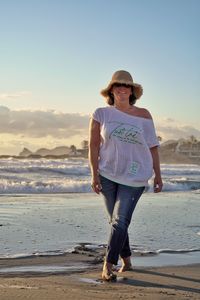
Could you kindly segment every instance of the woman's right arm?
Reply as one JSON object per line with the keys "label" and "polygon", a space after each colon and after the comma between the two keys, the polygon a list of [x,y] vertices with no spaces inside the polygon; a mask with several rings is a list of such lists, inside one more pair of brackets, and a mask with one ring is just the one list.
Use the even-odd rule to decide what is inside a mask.
{"label": "woman's right arm", "polygon": [[89,159],[91,171],[92,178],[91,182],[91,186],[95,193],[96,192],[98,194],[100,193],[101,187],[98,171],[98,161],[99,157],[100,141],[100,123],[95,120],[93,118],[90,120],[89,133]]}

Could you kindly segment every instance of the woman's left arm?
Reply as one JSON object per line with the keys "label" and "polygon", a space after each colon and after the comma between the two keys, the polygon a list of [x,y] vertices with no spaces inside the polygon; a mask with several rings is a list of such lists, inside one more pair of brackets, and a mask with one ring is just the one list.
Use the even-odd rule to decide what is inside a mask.
{"label": "woman's left arm", "polygon": [[154,182],[154,192],[156,193],[161,192],[163,186],[161,174],[160,167],[160,162],[159,158],[158,147],[156,146],[151,148],[150,149],[153,161],[153,167],[155,175]]}

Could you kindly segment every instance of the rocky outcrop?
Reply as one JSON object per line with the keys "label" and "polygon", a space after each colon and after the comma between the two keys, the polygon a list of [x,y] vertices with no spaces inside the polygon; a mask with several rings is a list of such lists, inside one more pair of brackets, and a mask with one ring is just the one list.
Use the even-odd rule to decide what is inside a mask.
{"label": "rocky outcrop", "polygon": [[65,146],[62,146],[51,149],[41,148],[39,149],[35,152],[31,152],[29,149],[25,148],[24,148],[22,152],[19,153],[19,156],[22,157],[40,157],[53,156],[57,156],[70,155],[70,154],[72,151],[69,147]]}
{"label": "rocky outcrop", "polygon": [[29,149],[25,148],[19,153],[19,156],[27,157],[31,155],[32,153]]}
{"label": "rocky outcrop", "polygon": [[42,156],[53,155],[53,156],[68,155],[70,154],[71,150],[69,147],[65,146],[59,146],[61,147],[57,147],[53,149],[49,149],[43,148],[37,150],[34,154]]}

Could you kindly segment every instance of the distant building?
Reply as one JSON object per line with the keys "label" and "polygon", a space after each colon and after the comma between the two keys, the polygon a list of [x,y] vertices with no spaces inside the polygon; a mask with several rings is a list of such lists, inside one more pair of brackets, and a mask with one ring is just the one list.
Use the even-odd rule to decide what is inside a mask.
{"label": "distant building", "polygon": [[192,158],[193,157],[195,157],[200,158],[200,141],[196,140],[196,139],[192,141],[193,140],[190,140],[180,139],[177,144],[176,149],[176,153],[184,154],[185,155]]}

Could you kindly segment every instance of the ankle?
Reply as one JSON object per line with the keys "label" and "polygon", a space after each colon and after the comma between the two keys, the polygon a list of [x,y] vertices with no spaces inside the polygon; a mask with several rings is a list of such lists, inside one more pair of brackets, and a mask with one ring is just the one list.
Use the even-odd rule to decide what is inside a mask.
{"label": "ankle", "polygon": [[113,271],[112,270],[113,264],[105,261],[103,266],[103,270]]}
{"label": "ankle", "polygon": [[124,266],[131,266],[131,257],[124,257],[126,258],[121,258],[122,264]]}

